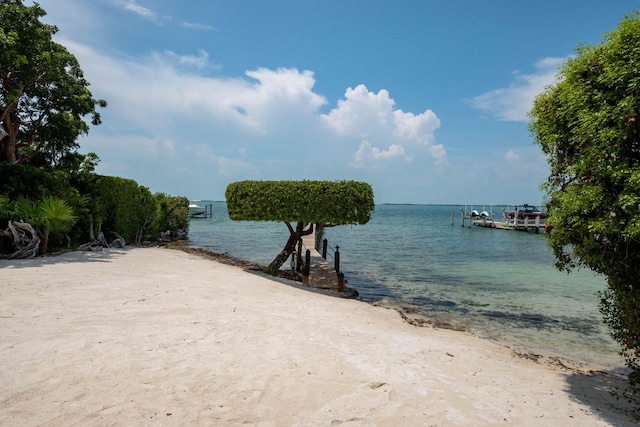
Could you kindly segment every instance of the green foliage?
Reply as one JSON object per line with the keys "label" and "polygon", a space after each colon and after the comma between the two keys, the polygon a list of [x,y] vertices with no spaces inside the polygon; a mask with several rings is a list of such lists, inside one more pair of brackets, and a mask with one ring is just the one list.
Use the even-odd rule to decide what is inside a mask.
{"label": "green foliage", "polygon": [[77,59],[63,46],[53,41],[52,37],[58,30],[55,26],[42,23],[40,19],[47,13],[36,3],[32,6],[25,6],[21,0],[0,0],[0,122],[9,134],[0,141],[0,162],[17,163],[34,162],[57,165],[64,161],[65,156],[74,153],[78,146],[76,141],[79,136],[88,132],[89,128],[83,117],[90,115],[92,124],[100,125],[100,116],[96,108],[106,106],[106,101],[93,99]]}
{"label": "green foliage", "polygon": [[148,188],[139,185],[133,180],[116,177],[98,176],[93,192],[93,205],[92,212],[96,225],[108,236],[113,232],[120,234],[127,241],[139,243],[143,240],[157,239],[161,233],[168,232],[171,236],[176,237],[180,231],[186,233],[188,229],[188,200],[183,197],[173,197],[162,193],[152,194]]}
{"label": "green foliage", "polygon": [[56,232],[63,232],[68,231],[75,222],[76,218],[72,210],[64,200],[51,197],[47,197],[39,202],[39,208],[43,221],[42,221],[46,230]]}
{"label": "green foliage", "polygon": [[171,196],[163,193],[156,193],[154,196],[157,209],[155,220],[153,226],[157,233],[169,232],[170,237],[178,237],[178,232],[181,231],[186,233],[189,229],[188,210],[189,202],[187,198]]}
{"label": "green foliage", "polygon": [[138,185],[134,180],[117,177],[101,176],[98,179],[95,193],[96,199],[95,219],[107,237],[112,232],[116,232],[122,236],[128,241],[134,241],[138,231],[144,221],[142,212],[149,208],[149,200],[144,198],[145,192],[141,191]]}
{"label": "green foliage", "polygon": [[76,223],[76,218],[71,207],[70,208],[64,200],[52,197],[47,197],[41,200],[35,201],[23,197],[19,197],[12,211],[16,218],[22,221],[30,224],[37,230],[41,237],[43,242],[40,251],[46,253],[50,236],[53,233],[63,233],[69,230]]}
{"label": "green foliage", "polygon": [[10,210],[9,204],[9,200],[8,196],[1,194],[0,195],[0,225],[3,225],[1,220],[8,220],[12,213]]}
{"label": "green foliage", "polygon": [[226,191],[226,197],[230,219],[237,220],[270,221],[342,224],[366,224],[375,208],[372,187],[365,182],[347,181],[242,181],[230,184]]}
{"label": "green foliage", "polygon": [[41,223],[39,206],[37,202],[27,198],[23,197],[19,197],[15,204],[14,210],[16,215],[16,219],[23,222],[27,222],[31,223],[35,228]]}
{"label": "green foliage", "polygon": [[41,233],[43,237],[43,241],[41,250],[44,254],[48,248],[51,233],[57,234],[64,233],[70,230],[76,221],[76,217],[71,209],[64,200],[50,197],[42,200],[38,203],[41,217]]}
{"label": "green foliage", "polygon": [[567,270],[583,265],[606,276],[609,288],[602,295],[601,310],[614,338],[622,345],[622,353],[633,373],[629,377],[630,395],[640,392],[640,124],[640,15],[634,11],[618,27],[604,38],[601,44],[593,46],[582,45],[577,48],[575,57],[567,61],[560,71],[560,80],[536,98],[530,117],[530,131],[547,156],[551,174],[544,186],[550,199],[548,224],[553,228],[548,241],[556,254],[558,268]]}
{"label": "green foliage", "polygon": [[[174,197],[163,194],[154,195],[145,187],[139,186],[135,181],[121,178],[100,176],[93,172],[98,160],[94,153],[78,156],[75,170],[66,171],[60,169],[37,167],[29,164],[13,165],[0,162],[0,227],[5,228],[6,220],[30,218],[34,226],[43,234],[45,230],[39,220],[41,216],[35,200],[60,199],[72,210],[77,221],[72,229],[58,228],[55,222],[50,224],[51,244],[59,248],[66,243],[66,234],[73,244],[78,245],[90,241],[92,227],[95,236],[101,229],[109,241],[114,237],[110,232],[116,232],[124,237],[129,242],[140,242],[144,240],[156,240],[162,232],[174,237],[179,236],[179,231],[186,233],[188,229],[188,200],[183,197]],[[55,206],[50,206],[50,215],[55,215]]]}
{"label": "green foliage", "polygon": [[70,198],[74,190],[69,181],[69,175],[67,172],[57,169],[37,167],[30,165],[14,165],[6,163],[0,163],[0,192],[6,195],[11,200],[15,200],[21,196],[35,200],[50,196],[66,199]]}

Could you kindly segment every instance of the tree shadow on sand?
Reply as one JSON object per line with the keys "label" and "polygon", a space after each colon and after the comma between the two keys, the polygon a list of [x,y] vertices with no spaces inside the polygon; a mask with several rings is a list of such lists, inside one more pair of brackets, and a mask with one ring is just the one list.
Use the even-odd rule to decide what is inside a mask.
{"label": "tree shadow on sand", "polygon": [[627,382],[618,372],[595,371],[582,372],[578,371],[566,376],[568,394],[576,401],[592,409],[593,414],[612,425],[619,426],[640,426],[639,414],[634,414],[634,406],[620,395],[625,388]]}
{"label": "tree shadow on sand", "polygon": [[115,258],[119,257],[125,254],[128,249],[114,248],[104,248],[103,250],[95,251],[86,251],[76,250],[44,255],[29,259],[20,259],[12,260],[0,259],[0,269],[9,268],[25,268],[40,267],[46,265],[69,263],[88,262],[109,262]]}

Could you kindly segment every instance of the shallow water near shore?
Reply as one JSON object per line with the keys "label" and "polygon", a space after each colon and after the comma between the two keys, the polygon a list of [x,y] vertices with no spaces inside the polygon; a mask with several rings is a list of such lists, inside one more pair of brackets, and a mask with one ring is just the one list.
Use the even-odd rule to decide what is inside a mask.
{"label": "shallow water near shore", "polygon": [[[584,269],[568,274],[555,270],[553,253],[547,245],[545,235],[460,225],[460,206],[422,205],[379,205],[367,225],[345,226],[326,229],[324,236],[331,247],[340,246],[341,266],[350,287],[359,291],[361,300],[380,304],[410,306],[427,317],[464,325],[477,335],[495,340],[514,347],[523,347],[613,369],[623,367],[616,343],[611,339],[598,310],[599,294],[606,286],[604,278]],[[213,204],[213,218],[191,218],[189,235],[190,245],[265,265],[281,250],[288,236],[288,230],[283,223],[232,221],[228,219],[225,202],[201,202]],[[500,217],[502,207],[493,207],[496,217]],[[454,225],[450,223],[454,211]]]}

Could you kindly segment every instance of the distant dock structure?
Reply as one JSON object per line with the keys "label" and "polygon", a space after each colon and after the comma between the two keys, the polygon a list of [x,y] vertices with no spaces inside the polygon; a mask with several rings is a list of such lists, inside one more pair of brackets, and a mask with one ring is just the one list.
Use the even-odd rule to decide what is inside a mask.
{"label": "distant dock structure", "polygon": [[[500,219],[495,219],[495,213],[492,209],[489,214],[485,209],[481,213],[474,209],[467,211],[463,208],[460,209],[460,218],[462,228],[466,225],[470,228],[472,225],[482,227],[506,230],[527,231],[532,231],[536,233],[545,232],[546,228],[546,221],[547,213],[538,210],[533,206],[526,204],[520,208],[516,205],[515,209],[510,211],[505,208],[502,209],[502,214]],[[451,220],[452,225],[454,224],[455,212],[452,211]]]}

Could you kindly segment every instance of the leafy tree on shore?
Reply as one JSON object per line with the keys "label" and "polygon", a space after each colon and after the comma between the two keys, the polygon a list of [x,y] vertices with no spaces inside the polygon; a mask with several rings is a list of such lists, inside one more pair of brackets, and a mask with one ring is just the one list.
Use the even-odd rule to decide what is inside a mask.
{"label": "leafy tree on shore", "polygon": [[601,296],[601,312],[614,337],[622,346],[622,353],[631,372],[627,397],[637,396],[640,389],[640,124],[640,14],[634,11],[597,45],[579,45],[574,56],[561,67],[559,81],[537,97],[530,115],[530,131],[548,158],[550,175],[545,185],[550,201],[548,224],[552,227],[549,242],[556,256],[558,268],[568,270],[585,265],[606,277],[608,286]]}
{"label": "leafy tree on shore", "polygon": [[[42,252],[46,251],[51,236],[51,247],[61,248],[65,236],[68,245],[95,241],[95,233],[101,231],[108,236],[121,234],[129,241],[158,238],[161,234],[182,235],[188,228],[187,199],[156,196],[132,180],[97,175],[94,170],[99,160],[95,153],[78,154],[78,137],[89,132],[88,116],[92,125],[101,123],[98,107],[107,107],[104,100],[94,99],[77,59],[63,46],[53,41],[57,28],[39,21],[46,13],[36,2],[27,7],[22,0],[0,0],[0,195],[0,256],[12,249],[8,245],[23,247],[20,227],[28,227],[28,234],[42,237]],[[32,257],[38,248],[35,244],[26,248]],[[9,256],[19,256],[22,251],[19,247]],[[20,217],[34,225],[19,222]]]}
{"label": "leafy tree on shore", "polygon": [[225,191],[229,214],[231,220],[265,221],[280,221],[285,223],[291,234],[283,249],[265,270],[274,275],[294,251],[299,238],[313,232],[313,225],[332,226],[347,224],[366,224],[374,210],[374,201],[373,192],[370,185],[362,182],[350,181],[243,181],[230,184]]}
{"label": "leafy tree on shore", "polygon": [[25,6],[21,0],[0,0],[0,127],[0,161],[12,164],[38,161],[41,165],[57,165],[78,148],[77,139],[81,134],[87,134],[89,127],[82,117],[90,115],[92,124],[97,125],[101,123],[96,107],[106,107],[106,101],[94,99],[88,89],[89,83],[84,77],[77,59],[63,46],[53,41],[52,37],[58,30],[55,26],[42,23],[39,19],[47,13],[36,3],[32,6]]}

